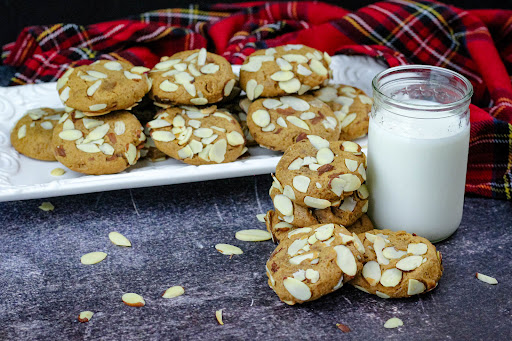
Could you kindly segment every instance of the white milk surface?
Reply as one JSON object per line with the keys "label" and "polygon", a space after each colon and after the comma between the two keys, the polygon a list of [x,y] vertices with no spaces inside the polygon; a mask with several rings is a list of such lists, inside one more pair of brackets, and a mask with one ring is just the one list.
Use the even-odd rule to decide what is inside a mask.
{"label": "white milk surface", "polygon": [[446,119],[420,121],[418,129],[408,128],[390,120],[380,120],[377,112],[377,119],[370,118],[368,150],[368,183],[370,194],[369,214],[376,226],[381,229],[402,230],[422,236],[432,241],[437,241],[447,238],[457,229],[461,221],[463,208],[465,180],[467,165],[470,127],[460,127],[458,118],[454,117]]}

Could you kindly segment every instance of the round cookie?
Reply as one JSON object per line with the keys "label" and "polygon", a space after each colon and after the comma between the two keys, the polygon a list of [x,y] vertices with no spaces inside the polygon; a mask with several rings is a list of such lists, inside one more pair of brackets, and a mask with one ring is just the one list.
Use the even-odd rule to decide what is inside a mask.
{"label": "round cookie", "polygon": [[143,147],[145,139],[142,126],[135,116],[127,111],[117,111],[104,116],[93,118],[85,117],[80,111],[63,115],[59,123],[54,130],[52,142],[56,159],[70,169],[77,172],[94,175],[119,173],[137,162],[140,156],[139,149]]}
{"label": "round cookie", "polygon": [[305,95],[301,96],[284,96],[279,98],[265,99],[259,99],[255,101],[250,105],[247,117],[247,124],[251,134],[256,142],[267,149],[284,151],[289,147],[309,135],[314,135],[319,136],[330,141],[334,141],[338,140],[339,134],[339,125],[337,120],[329,106],[310,95]]}
{"label": "round cookie", "polygon": [[150,130],[150,134],[157,148],[166,154],[174,158],[193,165],[226,163],[234,161],[246,151],[245,142],[240,125],[230,113],[219,109],[215,106],[200,109],[195,107],[183,106],[181,107],[169,108],[161,112],[151,121],[146,125]]}
{"label": "round cookie", "polygon": [[203,105],[220,102],[224,97],[230,97],[236,82],[236,77],[232,70],[230,63],[223,57],[213,53],[207,52],[205,48],[200,49],[184,51],[175,54],[170,57],[163,57],[160,62],[156,64],[149,74],[153,82],[153,86],[150,92],[150,97],[157,102],[167,104],[180,104]]}
{"label": "round cookie", "polygon": [[62,110],[47,108],[36,108],[28,111],[16,124],[11,133],[10,138],[12,146],[20,153],[31,158],[44,161],[55,161],[52,144],[53,129],[65,112]]}
{"label": "round cookie", "polygon": [[323,209],[332,206],[339,206],[344,198],[349,196],[359,189],[366,178],[366,157],[361,151],[361,147],[354,142],[346,141],[337,141],[331,142],[314,135],[307,135],[306,138],[288,148],[278,163],[275,176],[283,188],[283,193],[287,191],[288,195],[277,195],[274,199],[274,204],[283,216],[293,215],[293,202],[299,205],[310,208]]}
{"label": "round cookie", "polygon": [[440,253],[427,239],[401,231],[395,232],[388,230],[374,230],[360,234],[359,238],[363,243],[365,251],[363,255],[364,261],[363,270],[349,283],[359,289],[383,298],[391,298],[408,297],[429,291],[435,288],[442,275],[443,270]]}
{"label": "round cookie", "polygon": [[289,234],[289,238],[284,240],[279,244],[271,255],[266,265],[269,286],[276,292],[280,300],[290,305],[315,300],[342,287],[344,283],[352,279],[362,268],[361,256],[354,245],[355,238],[344,228],[334,224],[322,224],[294,230]]}
{"label": "round cookie", "polygon": [[313,95],[329,105],[340,123],[341,129],[339,140],[353,140],[368,134],[369,118],[369,114],[372,106],[373,100],[369,97],[361,90],[354,87],[341,84],[330,85],[314,92]]}
{"label": "round cookie", "polygon": [[91,64],[68,69],[64,75],[57,81],[57,88],[61,100],[70,112],[73,109],[82,111],[86,116],[94,116],[103,115],[112,111],[125,109],[129,109],[138,103],[151,88],[151,83],[146,73],[150,69],[139,66],[133,66],[130,62],[120,61],[99,60]]}
{"label": "round cookie", "polygon": [[327,83],[332,71],[329,70],[331,59],[327,53],[323,53],[313,48],[302,45],[285,45],[272,48],[255,51],[244,62],[240,70],[240,84],[242,89],[246,92],[249,99],[253,100],[259,97],[274,97],[289,94],[297,94],[301,95],[312,89],[317,89],[322,85]]}

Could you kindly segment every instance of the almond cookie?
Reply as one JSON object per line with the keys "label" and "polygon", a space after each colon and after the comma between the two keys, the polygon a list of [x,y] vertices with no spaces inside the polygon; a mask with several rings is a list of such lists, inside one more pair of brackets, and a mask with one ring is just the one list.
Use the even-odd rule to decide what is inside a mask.
{"label": "almond cookie", "polygon": [[78,111],[63,115],[59,123],[54,130],[52,143],[57,160],[70,169],[77,172],[94,175],[119,173],[137,162],[140,156],[139,149],[143,147],[145,139],[142,126],[135,116],[127,111],[117,111],[107,115],[95,118],[84,117],[83,112]]}
{"label": "almond cookie", "polygon": [[245,61],[241,67],[240,72],[240,80],[241,88],[246,92],[249,99],[253,100],[259,97],[274,97],[289,94],[297,94],[301,95],[312,89],[317,89],[322,85],[327,83],[332,73],[329,68],[331,60],[330,56],[315,49],[302,45],[286,45],[257,51],[251,54]]}
{"label": "almond cookie", "polygon": [[[296,226],[282,220],[275,211],[269,210],[266,214],[264,218],[266,225],[267,230],[272,236],[272,240],[277,243],[288,237],[288,234],[292,233],[294,230],[313,225],[317,225],[319,221],[315,221],[312,225]],[[356,235],[368,231],[373,230],[374,228],[373,224],[367,215],[363,214],[360,218],[350,225],[344,226],[348,231]]]}
{"label": "almond cookie", "polygon": [[130,62],[120,61],[99,60],[89,65],[85,65],[75,68],[71,68],[57,81],[57,88],[61,100],[68,109],[65,111],[70,111],[74,109],[82,111],[87,116],[94,116],[103,115],[112,111],[124,109],[129,109],[138,103],[151,88],[151,84],[149,79],[146,74],[150,69],[139,66],[133,66]]}
{"label": "almond cookie", "polygon": [[373,101],[372,98],[368,97],[362,90],[354,87],[341,84],[330,85],[314,92],[313,95],[330,106],[340,123],[341,129],[339,140],[352,140],[364,136],[368,133],[369,119],[369,115]]}
{"label": "almond cookie", "polygon": [[385,298],[393,298],[408,297],[429,291],[435,288],[442,275],[443,270],[441,253],[427,239],[401,231],[395,232],[388,230],[374,230],[360,234],[359,238],[365,247],[363,255],[364,263],[363,270],[349,283],[361,290]]}
{"label": "almond cookie", "polygon": [[166,154],[174,158],[193,165],[226,163],[234,161],[246,151],[245,142],[241,128],[237,121],[229,112],[219,109],[215,106],[200,109],[195,107],[183,106],[181,107],[169,108],[160,112],[155,118],[147,124],[152,138],[157,148]]}
{"label": "almond cookie", "polygon": [[247,124],[251,134],[256,142],[267,149],[284,151],[293,144],[305,138],[307,134],[316,135],[330,141],[334,141],[338,140],[339,134],[339,125],[337,120],[329,106],[310,95],[305,95],[301,96],[285,96],[278,98],[259,99],[250,104],[249,111],[247,118]]}
{"label": "almond cookie", "polygon": [[28,111],[16,124],[11,133],[10,138],[12,146],[20,153],[28,157],[39,160],[48,161],[55,161],[55,158],[51,141],[52,141],[53,131],[58,122],[61,118],[65,111],[61,110],[48,108],[36,108]]}
{"label": "almond cookie", "polygon": [[224,97],[230,97],[236,82],[236,77],[232,70],[230,63],[223,57],[213,53],[207,52],[205,48],[198,50],[192,50],[180,52],[175,54],[170,57],[163,57],[160,62],[156,64],[149,74],[153,81],[153,85],[150,95],[156,102],[166,104],[180,104],[203,105],[220,102]]}
{"label": "almond cookie", "polygon": [[334,223],[345,226],[350,226],[364,214],[368,209],[368,189],[364,183],[351,195],[343,199],[338,207],[333,206],[322,209],[309,208],[293,203],[295,196],[290,186],[283,188],[277,179],[274,176],[274,181],[269,192],[271,198],[274,202],[275,197],[280,194],[287,196],[292,201],[293,207],[293,214],[288,216],[283,216],[281,212],[276,209],[276,213],[279,219],[289,223],[296,227],[303,227],[321,223]]}
{"label": "almond cookie", "polygon": [[269,286],[276,292],[280,300],[290,305],[315,300],[342,287],[344,283],[352,279],[362,268],[361,256],[354,243],[356,239],[345,228],[334,224],[322,224],[295,230],[289,234],[289,238],[282,241],[272,253],[266,265]]}
{"label": "almond cookie", "polygon": [[293,215],[293,202],[301,206],[318,209],[323,209],[332,206],[338,207],[344,198],[349,196],[359,189],[366,179],[366,157],[361,151],[361,147],[354,142],[346,141],[338,141],[330,142],[316,135],[307,135],[306,138],[288,148],[278,163],[275,176],[283,189],[283,193],[288,192],[288,195],[277,195],[274,199],[274,207],[284,216]]}

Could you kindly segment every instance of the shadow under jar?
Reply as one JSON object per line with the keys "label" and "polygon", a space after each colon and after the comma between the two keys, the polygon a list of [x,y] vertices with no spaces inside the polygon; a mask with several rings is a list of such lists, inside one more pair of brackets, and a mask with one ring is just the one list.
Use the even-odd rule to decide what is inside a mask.
{"label": "shadow under jar", "polygon": [[409,65],[387,69],[376,76],[372,82],[374,102],[370,116],[368,139],[368,186],[370,191],[369,214],[376,226],[381,229],[402,230],[422,236],[434,242],[445,239],[455,232],[461,222],[463,209],[470,132],[469,113],[469,105],[473,91],[471,83],[462,75],[444,68],[422,65]]}

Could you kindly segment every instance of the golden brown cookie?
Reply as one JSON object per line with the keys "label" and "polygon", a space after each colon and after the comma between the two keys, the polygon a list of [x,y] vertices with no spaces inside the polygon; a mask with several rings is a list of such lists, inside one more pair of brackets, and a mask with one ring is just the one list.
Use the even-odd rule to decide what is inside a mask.
{"label": "golden brown cookie", "polygon": [[94,118],[86,117],[80,112],[73,112],[63,115],[61,121],[55,128],[52,142],[56,159],[70,169],[77,172],[94,175],[119,173],[137,162],[140,156],[139,149],[143,147],[145,139],[142,126],[135,116],[127,111],[117,111],[107,115]]}
{"label": "golden brown cookie", "polygon": [[180,107],[169,108],[158,113],[154,120],[150,121],[147,126],[150,130],[150,134],[157,148],[166,154],[174,158],[192,165],[225,163],[234,161],[246,151],[245,142],[240,125],[229,112],[219,109],[215,106],[200,109],[196,107],[184,106]]}
{"label": "golden brown cookie", "polygon": [[352,279],[362,269],[361,256],[354,244],[354,237],[343,227],[333,224],[322,224],[295,230],[289,234],[289,238],[284,240],[279,244],[271,255],[266,265],[269,286],[276,292],[280,300],[290,305],[315,300],[342,287],[344,283]]}
{"label": "golden brown cookie", "polygon": [[282,96],[288,94],[297,94],[301,95],[312,89],[318,89],[322,84],[326,84],[331,74],[329,67],[331,59],[327,53],[322,53],[315,49],[302,45],[285,45],[257,51],[251,54],[245,61],[240,70],[240,84],[242,89],[246,92],[249,99],[253,100],[259,97],[271,97]]}
{"label": "golden brown cookie", "polygon": [[267,149],[284,151],[293,144],[305,138],[307,134],[319,136],[330,141],[334,141],[338,140],[339,132],[339,125],[337,120],[329,106],[310,95],[305,95],[301,96],[285,96],[277,98],[258,99],[250,104],[249,111],[247,118],[247,124],[251,134],[256,142]]}
{"label": "golden brown cookie", "polygon": [[220,102],[224,97],[229,97],[231,94],[236,82],[236,77],[233,72],[230,63],[223,57],[213,53],[207,52],[205,48],[195,50],[183,51],[175,54],[170,57],[163,57],[160,62],[156,64],[149,74],[154,83],[149,96],[157,102],[167,104],[180,104],[203,105]]}
{"label": "golden brown cookie", "polygon": [[61,77],[57,83],[57,88],[61,101],[69,108],[79,110],[88,116],[94,116],[103,115],[112,111],[124,109],[129,109],[137,104],[151,88],[151,84],[149,79],[146,74],[150,69],[139,66],[134,66],[130,63],[125,61],[119,61],[99,60],[89,65],[85,65],[75,68],[71,68]]}
{"label": "golden brown cookie", "polygon": [[313,92],[313,95],[329,105],[340,123],[341,129],[339,140],[353,140],[368,134],[369,118],[369,114],[372,106],[373,100],[369,97],[361,90],[351,86],[340,84],[333,84]]}
{"label": "golden brown cookie", "polygon": [[277,195],[274,199],[274,207],[284,216],[293,215],[293,202],[299,205],[311,208],[322,209],[332,206],[338,207],[342,200],[357,191],[366,179],[366,157],[361,151],[361,147],[354,142],[346,141],[340,141],[330,142],[320,137],[313,135],[307,135],[306,139],[300,141],[287,149],[277,165],[275,176],[283,190],[283,195]]}
{"label": "golden brown cookie", "polygon": [[441,253],[427,239],[407,233],[403,231],[394,232],[390,230],[374,230],[360,234],[359,238],[363,243],[365,251],[363,255],[364,261],[363,270],[349,283],[361,290],[384,298],[393,298],[406,297],[430,291],[435,288],[443,273]]}
{"label": "golden brown cookie", "polygon": [[53,131],[55,126],[58,122],[64,112],[63,110],[47,108],[36,108],[28,111],[16,124],[11,133],[10,137],[12,146],[20,153],[28,157],[45,161],[52,161],[56,160],[53,151],[52,142]]}

